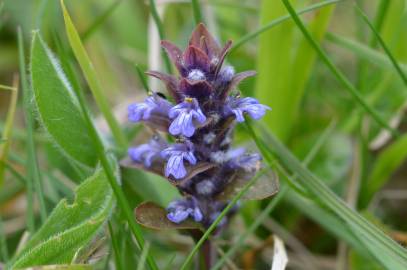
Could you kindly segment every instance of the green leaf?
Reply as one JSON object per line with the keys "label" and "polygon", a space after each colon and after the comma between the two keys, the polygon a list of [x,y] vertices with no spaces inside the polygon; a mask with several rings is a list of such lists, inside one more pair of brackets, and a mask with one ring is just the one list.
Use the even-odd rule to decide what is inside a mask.
{"label": "green leaf", "polygon": [[97,157],[94,145],[88,133],[86,124],[79,108],[78,102],[74,92],[59,64],[57,60],[40,36],[38,32],[34,32],[32,43],[31,60],[31,75],[35,101],[42,124],[63,153],[74,160],[79,164],[89,167],[94,167],[97,161]]}
{"label": "green leaf", "polygon": [[25,246],[17,255],[10,264],[13,268],[19,268],[47,264],[63,264],[70,263],[77,252],[89,242],[101,227],[110,214],[114,201],[112,191],[105,175],[102,170],[98,170],[96,173],[85,181],[77,188],[75,200],[70,204],[65,198],[57,205],[47,220],[37,233],[35,233]]}
{"label": "green leaf", "polygon": [[[285,119],[286,114],[287,102],[293,102],[286,100],[286,93],[290,91],[288,83],[292,68],[291,63],[292,48],[294,24],[290,20],[282,23],[278,26],[268,31],[259,37],[257,60],[257,70],[258,74],[256,84],[256,96],[265,104],[269,106],[273,109],[273,113],[265,115],[264,120],[278,136],[284,140],[288,138],[289,124]],[[265,24],[271,20],[278,18],[286,13],[284,6],[280,1],[275,1],[263,0],[261,3],[261,12],[260,17],[261,24]]]}
{"label": "green leaf", "polygon": [[170,221],[167,217],[167,211],[163,208],[152,202],[144,202],[138,206],[135,210],[135,216],[138,223],[146,227],[159,230],[172,229],[201,229],[200,224],[193,221],[189,219],[182,222],[178,224]]}

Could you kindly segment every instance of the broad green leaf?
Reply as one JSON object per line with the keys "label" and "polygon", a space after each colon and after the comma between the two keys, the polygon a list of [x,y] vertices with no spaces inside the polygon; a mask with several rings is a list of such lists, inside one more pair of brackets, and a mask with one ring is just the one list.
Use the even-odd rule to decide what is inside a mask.
{"label": "broad green leaf", "polygon": [[77,188],[75,200],[70,204],[65,198],[58,204],[42,227],[33,236],[21,251],[17,255],[10,264],[13,268],[19,268],[47,264],[63,264],[70,263],[77,252],[89,242],[101,227],[108,217],[113,206],[114,201],[112,191],[103,171],[99,170],[92,176],[85,181]]}
{"label": "broad green leaf", "polygon": [[200,223],[197,223],[190,219],[188,219],[178,224],[172,222],[166,217],[167,213],[165,209],[152,202],[144,202],[138,206],[135,210],[135,216],[138,223],[146,227],[159,230],[172,229],[201,229]]}
{"label": "broad green leaf", "polygon": [[31,60],[31,75],[35,101],[40,118],[43,125],[62,153],[76,161],[80,164],[90,167],[94,167],[97,161],[97,157],[94,145],[88,133],[86,124],[79,108],[78,102],[75,93],[62,70],[58,61],[42,39],[38,32],[34,32],[32,43]]}
{"label": "broad green leaf", "polygon": [[[287,139],[290,123],[287,122],[286,115],[287,102],[292,103],[292,100],[286,100],[287,91],[290,91],[288,83],[290,81],[291,61],[294,25],[291,21],[287,21],[270,30],[259,37],[257,60],[257,70],[258,74],[256,84],[256,96],[265,104],[269,106],[273,109],[273,113],[269,113],[265,115],[264,120],[280,138]],[[271,20],[286,14],[286,11],[281,1],[276,1],[262,0],[261,5],[260,23],[265,24]]]}

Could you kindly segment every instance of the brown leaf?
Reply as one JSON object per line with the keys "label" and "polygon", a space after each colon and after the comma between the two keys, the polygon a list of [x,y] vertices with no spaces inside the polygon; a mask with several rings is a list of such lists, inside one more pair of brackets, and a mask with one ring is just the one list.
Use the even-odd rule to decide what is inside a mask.
{"label": "brown leaf", "polygon": [[[278,176],[274,171],[268,171],[259,178],[249,189],[242,197],[241,200],[262,200],[270,197],[274,195],[279,191],[279,187]],[[246,178],[238,177],[236,173],[230,183],[226,186],[225,190],[216,197],[220,200],[229,200],[232,198],[242,190],[249,180]]]}
{"label": "brown leaf", "polygon": [[170,221],[167,217],[167,211],[163,208],[152,202],[144,202],[137,207],[134,212],[135,214],[136,221],[140,224],[148,228],[160,230],[171,229],[201,229],[200,223],[197,223],[190,219],[188,219],[178,224]]}

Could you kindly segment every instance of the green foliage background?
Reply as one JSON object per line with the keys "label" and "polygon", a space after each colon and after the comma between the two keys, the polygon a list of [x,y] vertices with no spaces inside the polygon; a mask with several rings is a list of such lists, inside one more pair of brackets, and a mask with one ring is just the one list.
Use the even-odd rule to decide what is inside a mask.
{"label": "green foliage background", "polygon": [[[179,195],[174,187],[159,177],[135,170],[119,169],[117,161],[126,156],[126,147],[144,141],[149,132],[141,126],[131,125],[125,120],[128,103],[141,100],[145,95],[145,79],[141,72],[148,69],[174,70],[161,55],[158,39],[167,38],[184,47],[195,24],[202,19],[221,42],[233,38],[235,44],[227,60],[238,72],[254,68],[259,75],[244,82],[239,89],[244,95],[252,95],[273,108],[261,122],[237,126],[236,143],[262,151],[266,170],[272,170],[280,176],[280,192],[271,199],[244,202],[228,231],[215,241],[219,254],[219,262],[212,267],[271,269],[269,235],[276,234],[286,243],[291,269],[407,269],[407,237],[406,126],[405,117],[407,94],[407,5],[405,0],[311,1],[266,0],[242,1],[217,0],[197,1],[149,1],[111,0],[65,1],[65,12],[58,0],[0,0],[0,224],[0,262],[11,269],[42,265],[44,269],[159,269],[192,269],[193,259],[205,238],[211,238],[211,227],[197,243],[175,230],[159,232],[146,229],[137,224],[132,210],[143,201],[152,201],[164,207]],[[253,179],[236,194],[228,209],[252,187],[271,179],[264,176],[259,183]],[[146,84],[153,90],[165,92],[163,85],[150,78]],[[257,256],[255,262],[247,259],[251,253]]]}

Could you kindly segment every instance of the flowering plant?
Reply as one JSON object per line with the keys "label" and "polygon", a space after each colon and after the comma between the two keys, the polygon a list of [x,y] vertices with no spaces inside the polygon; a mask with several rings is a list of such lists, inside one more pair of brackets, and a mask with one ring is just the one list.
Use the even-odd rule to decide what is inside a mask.
{"label": "flowering plant", "polygon": [[[155,133],[148,143],[130,148],[128,152],[132,165],[163,176],[176,186],[184,197],[168,204],[166,218],[177,225],[190,218],[208,228],[227,204],[228,198],[224,192],[232,186],[252,178],[260,167],[261,156],[257,153],[251,153],[242,148],[231,148],[233,132],[236,122],[243,122],[246,114],[256,120],[261,118],[270,108],[259,103],[256,99],[249,97],[241,97],[239,92],[235,90],[239,83],[246,78],[255,75],[254,70],[235,74],[234,67],[223,65],[226,56],[231,47],[231,40],[221,49],[203,24],[199,24],[193,32],[187,48],[184,52],[168,41],[160,42],[179,72],[179,78],[156,71],[150,71],[146,73],[163,81],[175,105],[159,93],[153,92],[141,103],[132,104],[128,108],[129,121],[134,122],[142,122],[151,127]],[[166,132],[175,139],[175,143],[169,144],[158,132]],[[220,223],[220,227],[227,223],[226,218]]]}

